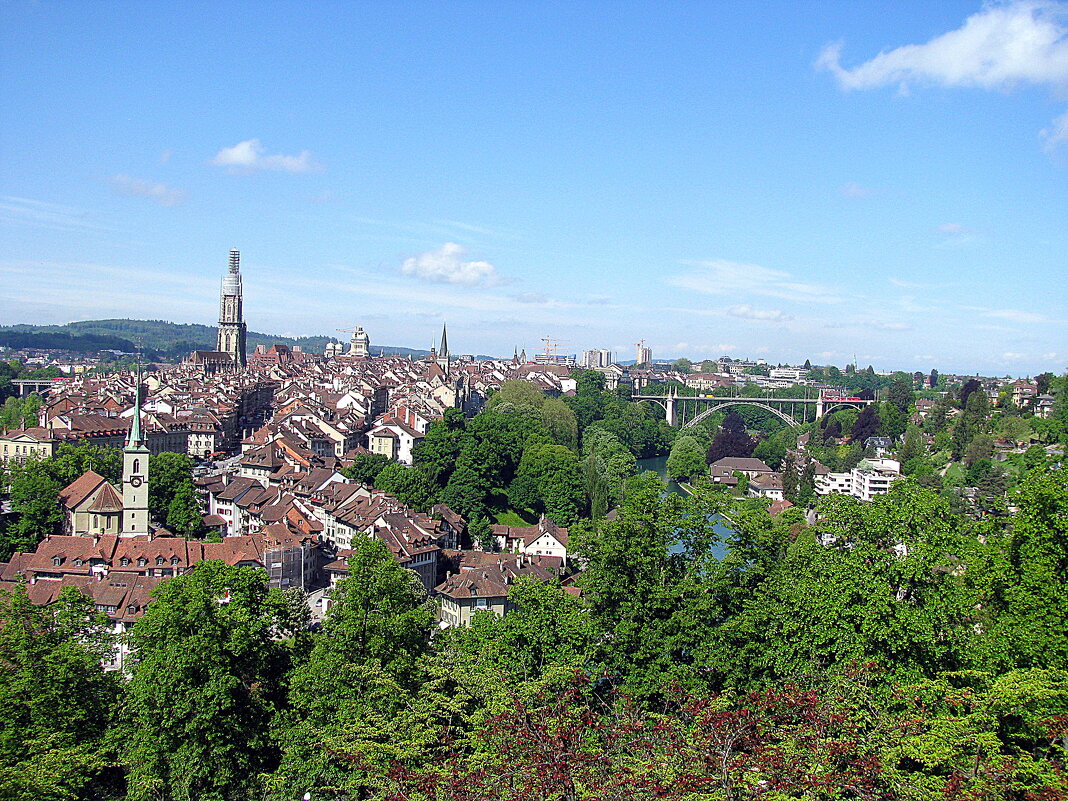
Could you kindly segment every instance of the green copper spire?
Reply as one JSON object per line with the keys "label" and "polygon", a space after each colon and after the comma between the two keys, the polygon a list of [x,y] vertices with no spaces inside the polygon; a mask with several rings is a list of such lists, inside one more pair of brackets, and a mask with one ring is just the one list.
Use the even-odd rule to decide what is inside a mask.
{"label": "green copper spire", "polygon": [[144,448],[144,439],[141,427],[141,397],[140,393],[141,381],[141,374],[140,365],[138,365],[135,382],[135,402],[133,418],[127,441],[127,448]]}

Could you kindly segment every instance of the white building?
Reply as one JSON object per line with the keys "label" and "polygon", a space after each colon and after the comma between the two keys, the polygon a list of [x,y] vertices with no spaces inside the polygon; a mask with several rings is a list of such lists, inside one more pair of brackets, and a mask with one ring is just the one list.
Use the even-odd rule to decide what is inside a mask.
{"label": "white building", "polygon": [[607,368],[614,362],[614,355],[611,350],[598,349],[593,350],[587,350],[583,352],[581,366],[587,369]]}
{"label": "white building", "polygon": [[815,492],[819,495],[828,495],[833,493],[848,494],[862,501],[871,501],[875,496],[888,492],[894,481],[901,479],[900,463],[892,459],[864,459],[852,471],[839,473],[828,473],[815,476]]}
{"label": "white building", "polygon": [[803,368],[787,367],[781,367],[779,368],[774,368],[769,371],[769,378],[775,380],[783,380],[795,383],[806,379],[808,371]]}

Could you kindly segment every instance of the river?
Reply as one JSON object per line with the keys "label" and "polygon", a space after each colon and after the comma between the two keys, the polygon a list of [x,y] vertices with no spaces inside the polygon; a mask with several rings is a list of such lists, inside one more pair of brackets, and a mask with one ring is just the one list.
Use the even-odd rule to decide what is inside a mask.
{"label": "river", "polygon": [[[668,456],[663,456],[640,459],[637,462],[639,472],[651,471],[657,473],[665,484],[666,492],[677,494],[687,498],[687,493],[681,488],[677,482],[667,476],[666,464]],[[722,558],[726,553],[725,543],[733,532],[722,516],[717,513],[713,516],[715,520],[714,529],[721,540],[713,545],[710,550],[711,555],[718,559]],[[680,546],[677,550],[681,550]]]}

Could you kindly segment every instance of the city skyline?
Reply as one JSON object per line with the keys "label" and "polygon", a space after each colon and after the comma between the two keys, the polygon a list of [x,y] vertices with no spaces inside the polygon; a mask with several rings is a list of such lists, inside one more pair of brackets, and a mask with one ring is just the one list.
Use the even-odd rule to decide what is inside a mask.
{"label": "city skyline", "polygon": [[692,4],[551,6],[332,4],[318,6],[226,4],[201,8],[12,2],[0,9],[0,141],[1,323],[56,323],[112,316],[216,324],[218,280],[231,247],[241,251],[248,328],[283,335],[317,335],[362,325],[374,343],[427,348],[447,319],[456,352],[510,355],[516,346],[533,354],[544,335],[565,340],[562,351],[609,350],[624,358],[643,337],[656,358],[764,357],[770,361],[874,364],[875,368],[1019,375],[1063,371],[1068,357],[1065,255],[1068,251],[1068,5],[1060,3],[831,4],[814,10],[783,3],[722,8]]}

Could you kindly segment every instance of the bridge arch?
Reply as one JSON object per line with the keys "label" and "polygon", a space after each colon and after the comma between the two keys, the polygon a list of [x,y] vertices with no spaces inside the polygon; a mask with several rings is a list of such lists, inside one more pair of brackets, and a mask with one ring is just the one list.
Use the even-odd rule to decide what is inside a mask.
{"label": "bridge arch", "polygon": [[727,407],[743,405],[752,406],[771,412],[792,427],[796,427],[800,425],[792,416],[756,399],[732,398],[721,403],[715,404],[684,424],[681,428],[685,429],[694,426],[715,412]]}
{"label": "bridge arch", "polygon": [[645,402],[649,402],[659,406],[665,411],[665,414],[670,416],[671,410],[668,406],[667,399],[664,401],[651,397],[644,397],[642,398],[635,398],[636,402],[640,403]]}
{"label": "bridge arch", "polygon": [[838,401],[824,406],[822,412],[821,417],[826,415],[839,408],[850,408],[862,410],[868,405],[871,405],[872,401],[857,400],[859,401]]}

